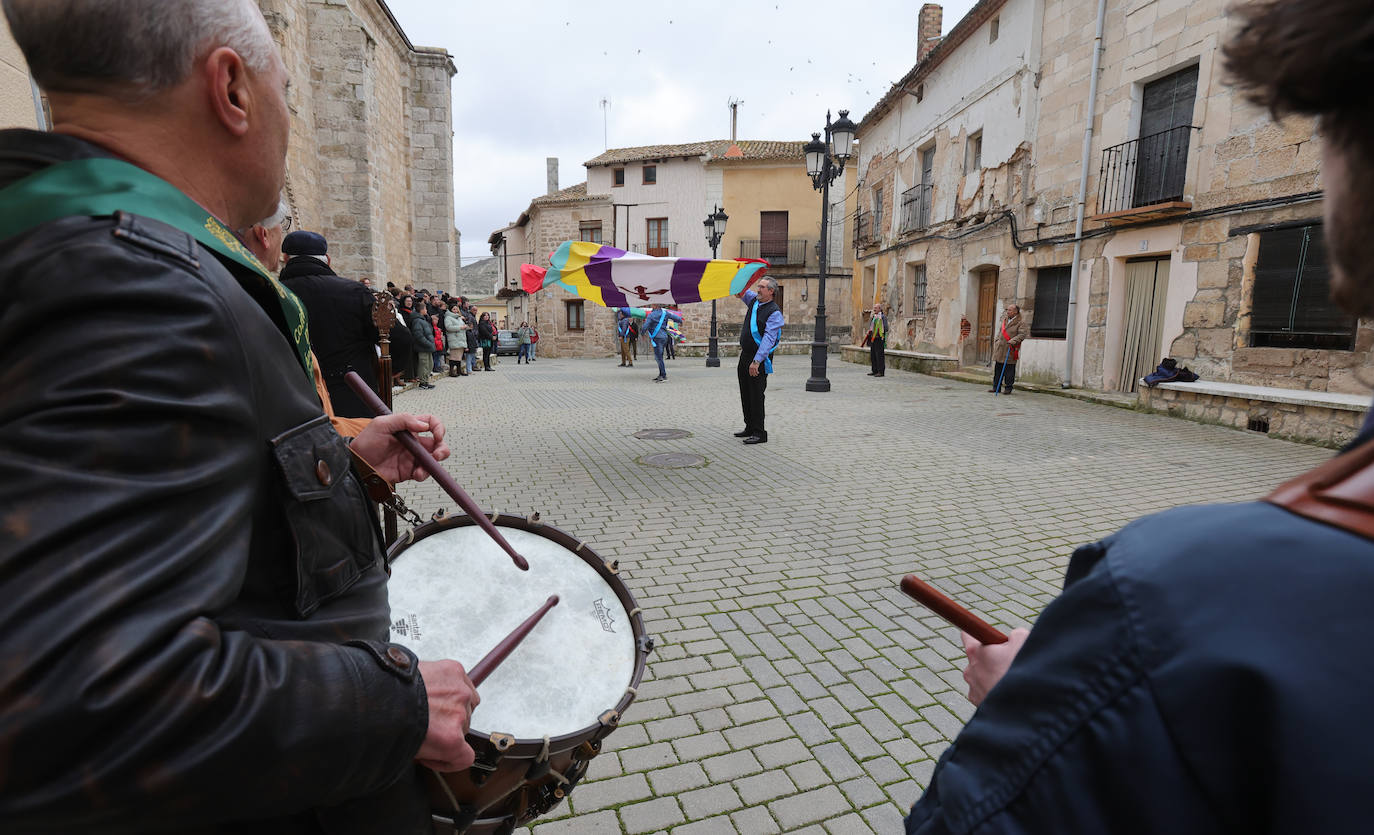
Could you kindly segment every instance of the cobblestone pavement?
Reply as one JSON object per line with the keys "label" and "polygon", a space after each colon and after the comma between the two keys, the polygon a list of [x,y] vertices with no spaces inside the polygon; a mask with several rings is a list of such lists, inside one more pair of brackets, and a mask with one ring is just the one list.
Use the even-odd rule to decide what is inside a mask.
{"label": "cobblestone pavement", "polygon": [[[1133,518],[1183,503],[1245,501],[1330,456],[1328,451],[1231,430],[1043,395],[993,396],[982,387],[896,371],[881,379],[866,377],[866,367],[830,360],[831,393],[805,393],[809,358],[781,356],[767,392],[769,443],[746,448],[731,434],[743,426],[733,360],[708,370],[700,358],[669,362],[669,382],[654,385],[652,360],[621,369],[614,360],[503,361],[495,373],[441,381],[437,390],[406,392],[397,409],[435,412],[451,427],[449,471],[487,508],[543,518],[587,541],[602,557],[617,559],[658,643],[636,702],[570,799],[535,823],[532,833],[893,833],[929,778],[935,762],[973,710],[965,698],[957,633],[897,591],[899,576],[915,571],[997,626],[1027,626],[1056,593],[1072,548],[1107,534]],[[700,468],[655,469],[636,460],[658,452],[696,453],[707,459]],[[454,504],[428,481],[404,495],[423,514]],[[631,437],[647,428],[681,428],[693,433],[683,440],[653,441]]]}

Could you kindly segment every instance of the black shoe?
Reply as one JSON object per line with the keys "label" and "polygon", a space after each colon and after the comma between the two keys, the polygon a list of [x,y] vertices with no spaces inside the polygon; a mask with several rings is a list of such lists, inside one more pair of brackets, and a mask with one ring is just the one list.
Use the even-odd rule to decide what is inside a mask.
{"label": "black shoe", "polygon": [[425,390],[433,389],[436,387],[432,384],[426,383],[419,383],[418,388]]}
{"label": "black shoe", "polygon": [[988,390],[989,393],[998,393],[999,389],[995,387]]}
{"label": "black shoe", "polygon": [[871,376],[879,377],[883,377],[885,376],[885,372],[881,372],[879,373],[874,374]]}
{"label": "black shoe", "polygon": [[767,442],[767,434],[763,435],[754,435],[743,440],[743,443],[747,445],[761,444]]}
{"label": "black shoe", "polygon": [[747,429],[742,431],[734,433],[734,437],[741,438],[753,437],[756,434],[751,430]]}
{"label": "black shoe", "polygon": [[1007,389],[1003,391],[1003,395],[1011,395],[1013,394],[1013,390],[1011,389]]}

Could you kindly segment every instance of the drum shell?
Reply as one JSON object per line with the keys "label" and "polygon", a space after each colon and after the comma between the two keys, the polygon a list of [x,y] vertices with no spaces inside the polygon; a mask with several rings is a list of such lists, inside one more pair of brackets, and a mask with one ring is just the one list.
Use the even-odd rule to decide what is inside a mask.
{"label": "drum shell", "polygon": [[[549,539],[579,557],[611,586],[630,623],[637,652],[633,671],[625,693],[618,703],[579,731],[545,739],[517,739],[500,734],[470,730],[466,738],[478,756],[475,766],[467,771],[441,775],[431,772],[427,780],[438,833],[466,832],[478,835],[502,832],[528,822],[559,803],[585,772],[590,760],[599,753],[601,740],[614,731],[640,685],[653,642],[647,635],[635,598],[618,576],[618,565],[604,560],[585,543],[555,527],[530,518],[495,513],[490,519],[500,528],[515,528]],[[423,524],[388,549],[388,565],[396,561],[415,542],[444,531],[477,524],[470,516],[455,516]],[[462,828],[456,828],[447,821],[475,817],[475,821]],[[538,766],[546,757],[550,768],[540,776]],[[571,785],[564,784],[554,774],[563,775]],[[453,809],[455,797],[461,808]]]}

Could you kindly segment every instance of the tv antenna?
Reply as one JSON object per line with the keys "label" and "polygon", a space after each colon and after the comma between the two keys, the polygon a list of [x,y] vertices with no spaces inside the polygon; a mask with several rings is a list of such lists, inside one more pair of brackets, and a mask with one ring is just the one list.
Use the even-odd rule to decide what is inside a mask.
{"label": "tv antenna", "polygon": [[610,100],[604,97],[600,100],[599,105],[603,111],[603,150],[609,149],[608,136],[608,112],[611,106]]}

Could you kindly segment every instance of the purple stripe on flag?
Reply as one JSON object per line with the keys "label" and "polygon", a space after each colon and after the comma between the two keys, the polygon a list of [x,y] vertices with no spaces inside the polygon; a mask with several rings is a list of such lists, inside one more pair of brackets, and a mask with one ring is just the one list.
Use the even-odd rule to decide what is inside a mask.
{"label": "purple stripe on flag", "polygon": [[603,303],[608,307],[617,307],[630,306],[624,293],[615,286],[612,276],[613,260],[594,260],[583,269],[590,284],[602,290]]}
{"label": "purple stripe on flag", "polygon": [[612,246],[603,244],[593,257],[594,259],[609,258],[619,258],[625,255],[626,251]]}
{"label": "purple stripe on flag", "polygon": [[700,287],[701,281],[708,261],[704,259],[688,259],[684,258],[678,260],[674,265],[670,283],[672,297],[677,304],[701,302]]}

